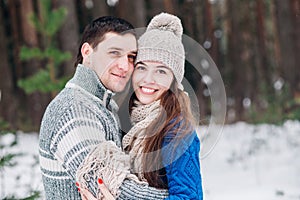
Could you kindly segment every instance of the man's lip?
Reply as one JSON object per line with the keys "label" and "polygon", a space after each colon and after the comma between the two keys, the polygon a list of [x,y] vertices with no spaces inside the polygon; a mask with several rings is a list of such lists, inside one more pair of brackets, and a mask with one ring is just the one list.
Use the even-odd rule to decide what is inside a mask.
{"label": "man's lip", "polygon": [[120,78],[126,78],[126,75],[113,73],[111,74]]}

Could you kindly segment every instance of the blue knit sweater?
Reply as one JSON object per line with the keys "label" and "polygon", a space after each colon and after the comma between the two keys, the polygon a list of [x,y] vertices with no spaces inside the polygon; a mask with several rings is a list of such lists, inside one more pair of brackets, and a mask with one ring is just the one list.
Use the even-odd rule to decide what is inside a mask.
{"label": "blue knit sweater", "polygon": [[177,127],[174,127],[166,136],[163,141],[162,156],[162,162],[165,167],[168,185],[169,192],[169,196],[166,200],[185,200],[189,199],[198,200],[202,200],[203,198],[202,186],[199,155],[200,149],[200,142],[197,135],[195,130],[183,137],[180,136],[180,132],[176,131],[176,138],[174,137],[175,133],[172,131]]}

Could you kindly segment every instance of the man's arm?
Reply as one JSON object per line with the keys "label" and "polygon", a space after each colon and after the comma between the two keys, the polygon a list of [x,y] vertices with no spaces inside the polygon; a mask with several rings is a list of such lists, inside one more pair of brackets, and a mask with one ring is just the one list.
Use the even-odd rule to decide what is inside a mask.
{"label": "man's arm", "polygon": [[[73,180],[75,186],[76,178],[76,173],[78,169],[81,164],[86,158],[90,152],[105,140],[105,132],[102,124],[99,119],[91,114],[88,116],[82,116],[84,112],[80,110],[76,112],[71,108],[70,108],[58,119],[56,124],[53,124],[56,128],[53,135],[51,139],[50,150],[51,154],[61,163],[61,165]],[[96,182],[90,182],[89,188],[93,190],[90,191],[96,191],[97,187]]]}
{"label": "man's arm", "polygon": [[164,199],[169,196],[167,190],[163,190],[149,187],[147,183],[140,182],[136,176],[130,173],[130,160],[128,155],[127,155],[111,141],[103,141],[93,150],[89,154],[83,163],[82,163],[77,172],[76,178],[81,188],[89,188],[88,191],[90,191],[92,196],[96,196],[97,191],[94,191],[94,188],[90,188],[91,186],[94,187],[94,185],[89,185],[96,182],[100,178],[102,179],[106,186],[109,192],[119,199],[160,199]]}
{"label": "man's arm", "polygon": [[158,189],[151,187],[147,185],[138,183],[133,180],[130,180],[126,179],[124,181],[119,189],[121,193],[117,199],[120,200],[157,200],[164,199],[168,197],[168,191],[163,189]]}
{"label": "man's arm", "polygon": [[[95,150],[97,146],[107,142],[105,138],[105,130],[99,119],[88,117],[80,116],[82,117],[73,118],[66,121],[65,122],[54,136],[51,142],[51,151],[56,158],[61,162],[63,167],[73,179],[75,185],[76,175],[78,170],[82,163],[86,160],[89,155],[91,151]],[[121,185],[119,189],[121,193],[118,199],[163,199],[167,197],[167,190],[162,190],[156,189],[136,182],[131,180],[125,180]],[[87,187],[96,197],[96,192],[98,189],[97,179],[93,178],[87,182]],[[101,168],[102,166],[98,166]]]}

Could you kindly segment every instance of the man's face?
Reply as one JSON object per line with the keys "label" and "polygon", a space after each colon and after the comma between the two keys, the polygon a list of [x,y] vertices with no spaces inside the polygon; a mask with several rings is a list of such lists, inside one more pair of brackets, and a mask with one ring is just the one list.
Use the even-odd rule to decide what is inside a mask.
{"label": "man's face", "polygon": [[[83,64],[88,67],[89,67],[95,71],[104,86],[108,89],[114,92],[121,92],[125,87],[133,71],[134,67],[134,61],[136,56],[137,50],[137,45],[135,36],[129,33],[122,35],[116,33],[110,32],[105,34],[104,40],[99,43],[94,49],[91,48],[89,53],[85,57],[83,54]],[[85,44],[89,46],[86,42]]]}

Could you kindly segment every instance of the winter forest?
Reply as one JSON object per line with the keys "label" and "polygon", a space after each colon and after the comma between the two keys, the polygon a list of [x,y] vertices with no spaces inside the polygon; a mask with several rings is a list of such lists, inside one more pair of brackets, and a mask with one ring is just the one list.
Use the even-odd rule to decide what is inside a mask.
{"label": "winter forest", "polygon": [[[293,159],[300,151],[300,69],[300,0],[118,0],[0,0],[0,94],[0,199],[20,199],[30,196],[29,199],[38,199],[42,190],[38,169],[38,152],[37,141],[40,122],[46,107],[75,72],[74,64],[80,38],[84,28],[91,20],[104,15],[112,15],[126,19],[137,28],[145,28],[152,17],[161,12],[167,12],[178,16],[182,22],[185,35],[196,41],[215,64],[225,90],[224,119],[221,120],[224,125],[223,135],[213,155],[203,161],[204,186],[206,199],[247,199],[241,187],[249,187],[249,199],[267,200],[272,199],[300,199],[300,192],[294,188],[300,188],[299,175],[300,159]],[[185,78],[191,87],[197,101],[199,121],[199,130],[205,129],[211,120],[213,103],[209,86],[212,79],[208,76],[198,73],[192,63],[186,62]],[[222,179],[236,179],[241,188],[228,188],[227,195],[223,186],[217,178],[218,174],[216,166],[222,167],[221,172],[235,169],[236,173],[231,172],[218,178]],[[269,169],[268,161],[273,162],[275,153],[282,162],[276,161],[275,165],[282,166],[279,170],[273,170],[269,176],[261,175]],[[253,181],[243,182],[245,177],[254,176]],[[28,175],[24,177],[14,174],[14,170]],[[283,184],[274,186],[276,180]],[[20,188],[19,193],[10,188]],[[291,162],[288,169],[284,162]],[[33,184],[27,181],[33,177]],[[252,191],[263,195],[250,194]],[[5,184],[11,174],[12,178]],[[280,173],[284,178],[278,178]]]}
{"label": "winter forest", "polygon": [[[90,0],[55,0],[51,1],[41,0],[1,0],[0,30],[1,50],[1,97],[0,112],[2,120],[6,121],[14,128],[21,128],[25,130],[38,130],[40,120],[46,106],[54,95],[60,90],[74,71],[73,65],[77,51],[79,39],[85,25],[94,18],[104,15],[113,15],[127,19],[136,27],[145,27],[151,17],[163,11],[175,14],[181,18],[184,28],[184,33],[195,40],[207,50],[220,71],[226,89],[227,111],[226,122],[230,123],[241,120],[255,123],[260,122],[277,123],[289,118],[296,119],[300,117],[300,80],[299,59],[300,39],[299,10],[300,4],[298,0],[251,0],[247,1],[237,0],[231,1],[217,0],[141,0],[137,1],[123,0],[94,1]],[[206,86],[202,80],[201,76],[197,76],[188,68],[185,76],[193,87],[197,96],[200,108],[200,116],[206,118],[210,111],[210,102],[209,97],[205,91]]]}

